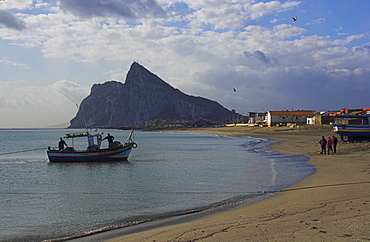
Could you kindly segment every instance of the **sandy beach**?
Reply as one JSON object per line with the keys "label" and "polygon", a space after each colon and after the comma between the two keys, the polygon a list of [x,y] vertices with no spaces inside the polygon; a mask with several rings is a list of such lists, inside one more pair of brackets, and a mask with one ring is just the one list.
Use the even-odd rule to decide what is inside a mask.
{"label": "sandy beach", "polygon": [[309,163],[317,167],[317,172],[301,181],[278,192],[274,196],[255,202],[243,207],[223,212],[190,222],[163,227],[111,239],[110,242],[127,241],[281,241],[370,241],[370,153],[370,143],[345,143],[339,141],[337,154],[333,155],[319,154],[320,148],[318,142],[323,134],[326,138],[334,135],[330,126],[303,126],[294,128],[284,127],[239,127],[201,128],[182,130],[177,132],[202,132],[236,136],[248,136],[265,138],[277,142],[270,144],[269,149],[283,154],[294,155],[305,155],[310,157]]}

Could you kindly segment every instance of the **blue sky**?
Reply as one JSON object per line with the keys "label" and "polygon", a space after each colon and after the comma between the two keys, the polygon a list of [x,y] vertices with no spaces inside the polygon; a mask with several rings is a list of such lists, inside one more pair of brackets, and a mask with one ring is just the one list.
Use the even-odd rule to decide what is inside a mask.
{"label": "blue sky", "polygon": [[[201,96],[217,101],[228,108],[244,114],[251,111],[291,109],[312,109],[320,111],[333,109],[370,107],[370,2],[366,0],[259,1],[255,0],[182,0],[59,0],[42,1],[22,0],[1,0],[0,8],[0,128],[44,127],[68,123],[77,113],[76,105],[58,91],[59,90],[79,104],[88,94],[93,84],[113,80],[124,82],[128,69],[133,61],[137,61],[174,87],[190,95]],[[292,17],[297,17],[297,21],[293,21]]]}

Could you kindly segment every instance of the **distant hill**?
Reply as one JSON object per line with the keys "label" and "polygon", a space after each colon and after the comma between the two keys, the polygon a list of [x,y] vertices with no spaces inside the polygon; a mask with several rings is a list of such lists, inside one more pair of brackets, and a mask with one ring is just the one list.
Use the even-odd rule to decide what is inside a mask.
{"label": "distant hill", "polygon": [[192,96],[185,94],[179,90],[174,88],[138,63],[134,62],[131,66],[126,78],[125,83],[110,81],[103,84],[93,84],[90,95],[83,100],[76,116],[70,122],[71,124],[69,128],[78,128],[85,127],[85,118],[86,124],[90,127],[109,127],[134,126],[146,121],[158,119],[172,119],[190,121],[205,119],[211,121],[219,121],[232,118],[234,113],[214,101],[205,98]]}

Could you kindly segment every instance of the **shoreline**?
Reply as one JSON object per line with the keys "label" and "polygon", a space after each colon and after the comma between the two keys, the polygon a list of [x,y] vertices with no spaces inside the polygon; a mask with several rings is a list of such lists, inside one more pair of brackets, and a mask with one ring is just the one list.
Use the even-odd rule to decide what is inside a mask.
{"label": "shoreline", "polygon": [[252,127],[195,128],[184,130],[160,130],[164,132],[200,132],[234,136],[248,136],[262,138],[277,142],[270,143],[268,149],[287,155],[305,155],[311,158],[308,163],[315,166],[317,170],[313,175],[307,177],[301,181],[281,190],[274,196],[237,208],[225,211],[189,222],[178,224],[172,224],[157,228],[132,234],[117,237],[107,241],[192,241],[196,240],[209,241],[234,241],[245,240],[258,241],[262,240],[275,241],[355,241],[370,240],[370,164],[366,162],[369,158],[369,143],[347,143],[339,142],[337,155],[318,155],[319,147],[318,140],[323,136],[328,137],[334,135],[329,126],[303,126],[294,128],[280,127],[266,128]]}
{"label": "shoreline", "polygon": [[[260,190],[241,195],[204,206],[182,211],[176,211],[163,214],[159,214],[151,218],[140,221],[136,221],[131,224],[127,224],[107,226],[93,231],[88,231],[78,234],[62,238],[51,239],[46,241],[70,241],[81,242],[104,241],[121,236],[145,231],[156,228],[192,221],[223,212],[244,206],[256,201],[262,200],[274,195],[278,190],[270,189],[272,190]],[[254,139],[263,141],[251,144],[247,144],[253,146],[262,142],[263,148],[259,151],[253,151],[254,148],[250,147],[247,149],[253,149],[248,152],[254,152],[259,153],[263,156],[267,155],[266,151],[271,143],[272,141],[261,138],[254,138]],[[146,130],[142,132],[170,132],[176,133],[176,130],[168,129],[156,130]],[[222,134],[214,134],[206,132],[209,134],[218,136],[227,136]],[[193,134],[199,133],[188,130]],[[276,154],[276,156],[280,156],[282,154]],[[239,136],[242,138],[247,136]],[[293,180],[290,184],[294,184]],[[305,178],[301,177],[300,180]],[[289,184],[284,187],[290,186]]]}
{"label": "shoreline", "polygon": [[154,229],[169,226],[181,224],[198,220],[203,218],[234,209],[239,208],[260,200],[265,199],[269,197],[274,195],[274,192],[265,192],[267,193],[255,195],[248,198],[243,198],[242,201],[236,201],[226,205],[219,205],[215,207],[210,206],[209,208],[204,208],[194,209],[194,211],[186,211],[178,214],[170,215],[170,216],[152,220],[144,221],[137,224],[124,227],[117,228],[80,236],[67,239],[64,238],[48,240],[46,241],[66,241],[83,242],[104,241],[108,241],[115,238],[133,234],[143,232]]}

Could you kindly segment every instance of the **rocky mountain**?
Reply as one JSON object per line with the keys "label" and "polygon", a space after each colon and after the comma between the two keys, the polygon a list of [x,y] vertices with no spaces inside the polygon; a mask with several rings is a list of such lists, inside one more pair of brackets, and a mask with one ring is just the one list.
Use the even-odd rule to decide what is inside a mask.
{"label": "rocky mountain", "polygon": [[111,127],[134,126],[146,121],[158,119],[171,119],[191,121],[202,119],[213,121],[219,121],[232,118],[234,113],[214,101],[205,98],[192,96],[185,94],[179,90],[174,88],[138,63],[134,62],[131,66],[124,83],[114,81],[110,81],[103,84],[97,84],[93,85],[90,95],[82,101],[80,108],[75,118],[70,121],[70,128],[78,128],[85,127],[85,123],[90,127]]}

